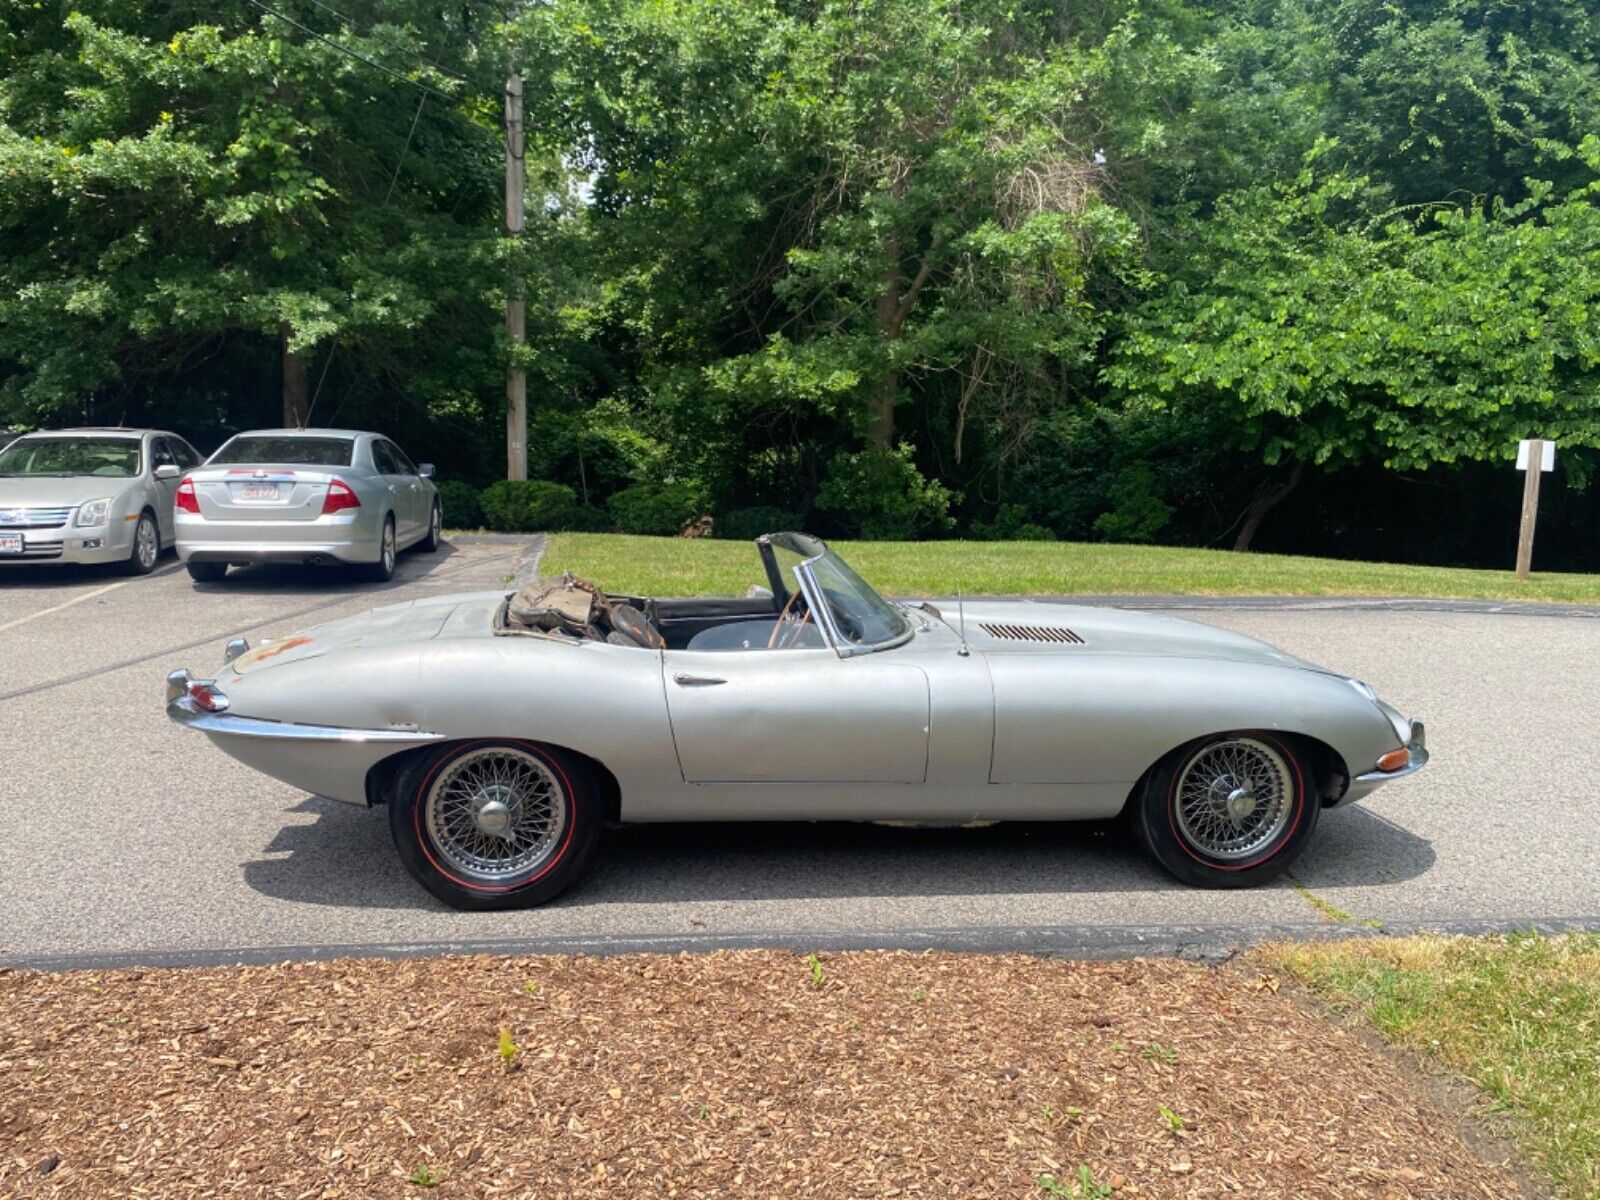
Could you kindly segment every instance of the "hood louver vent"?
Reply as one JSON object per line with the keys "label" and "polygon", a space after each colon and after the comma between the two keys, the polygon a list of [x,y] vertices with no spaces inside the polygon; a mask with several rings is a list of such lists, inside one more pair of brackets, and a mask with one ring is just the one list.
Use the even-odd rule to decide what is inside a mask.
{"label": "hood louver vent", "polygon": [[980,623],[979,627],[990,636],[998,639],[1059,644],[1084,644],[1084,639],[1072,630],[1064,627],[994,623]]}

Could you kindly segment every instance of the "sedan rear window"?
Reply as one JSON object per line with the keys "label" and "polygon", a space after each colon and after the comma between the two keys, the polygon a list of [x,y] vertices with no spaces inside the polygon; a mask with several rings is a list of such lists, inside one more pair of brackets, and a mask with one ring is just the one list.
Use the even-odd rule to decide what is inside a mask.
{"label": "sedan rear window", "polygon": [[255,435],[236,437],[219,449],[209,460],[209,464],[287,464],[335,467],[349,466],[353,463],[354,440],[346,438]]}

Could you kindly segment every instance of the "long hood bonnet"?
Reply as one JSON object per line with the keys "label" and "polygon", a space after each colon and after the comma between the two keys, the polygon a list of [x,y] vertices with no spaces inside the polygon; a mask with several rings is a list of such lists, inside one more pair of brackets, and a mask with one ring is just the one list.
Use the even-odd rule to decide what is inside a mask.
{"label": "long hood bonnet", "polygon": [[[965,606],[966,637],[971,648],[985,654],[1112,654],[1136,656],[1199,658],[1313,669],[1321,669],[1255,638],[1191,621],[1127,610],[1026,601],[966,601]],[[952,600],[936,602],[948,623],[959,625],[958,608]]]}

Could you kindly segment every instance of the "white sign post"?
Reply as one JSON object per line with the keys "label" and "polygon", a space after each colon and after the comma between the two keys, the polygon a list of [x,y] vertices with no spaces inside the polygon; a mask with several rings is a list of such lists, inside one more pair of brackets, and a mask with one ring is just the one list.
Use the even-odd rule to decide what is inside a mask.
{"label": "white sign post", "polygon": [[1541,439],[1524,439],[1519,444],[1516,466],[1526,474],[1515,574],[1517,579],[1526,580],[1529,576],[1541,477],[1542,473],[1554,470],[1555,446],[1553,442]]}

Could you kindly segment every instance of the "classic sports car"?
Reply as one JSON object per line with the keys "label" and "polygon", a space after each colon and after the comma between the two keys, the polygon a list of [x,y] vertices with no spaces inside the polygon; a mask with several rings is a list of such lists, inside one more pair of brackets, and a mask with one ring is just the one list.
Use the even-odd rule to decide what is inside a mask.
{"label": "classic sports car", "polygon": [[1322,809],[1351,802],[1427,763],[1423,726],[1378,699],[1368,686],[1235,633],[1156,615],[1023,601],[893,603],[880,596],[817,538],[789,532],[756,539],[766,583],[740,598],[657,599],[608,594],[578,579],[394,605],[252,647],[236,638],[213,680],[176,670],[167,679],[167,712],[249,766],[307,791],[356,804],[385,804],[400,859],[421,885],[452,906],[480,909],[534,905],[556,896],[585,870],[605,821],[862,820],[950,824],[1009,819],[1104,819],[1124,814],[1144,847],[1178,879],[1209,888],[1257,885],[1286,870],[1308,843]]}

